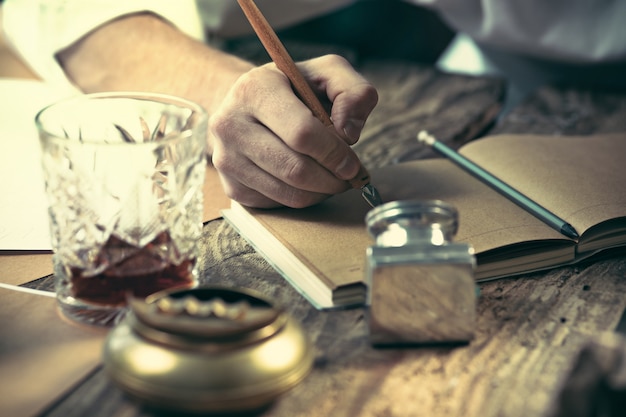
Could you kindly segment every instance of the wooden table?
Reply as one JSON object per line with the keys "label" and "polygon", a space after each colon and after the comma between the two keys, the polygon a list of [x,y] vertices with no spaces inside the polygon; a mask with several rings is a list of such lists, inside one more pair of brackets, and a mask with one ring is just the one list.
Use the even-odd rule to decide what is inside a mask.
{"label": "wooden table", "polygon": [[[626,305],[626,255],[621,255],[591,263],[480,284],[476,338],[466,346],[398,349],[375,349],[369,345],[364,310],[360,308],[341,311],[321,312],[314,309],[223,220],[219,219],[204,225],[201,283],[219,283],[256,289],[282,304],[302,323],[315,345],[316,357],[314,370],[304,381],[260,415],[267,416],[318,416],[322,417],[387,416],[502,416],[537,417],[550,415],[562,383],[569,373],[582,346],[602,333],[613,329]],[[430,68],[404,63],[366,62],[360,70],[380,88],[381,102],[365,129],[361,143],[356,148],[369,168],[408,158],[420,158],[434,156],[410,152],[417,130],[425,128],[450,144],[457,146],[478,136],[494,133],[539,133],[557,135],[583,135],[604,132],[626,132],[626,93],[599,92],[591,89],[544,87],[496,124],[492,124],[502,101],[504,86],[501,80],[444,75]],[[101,369],[97,370],[46,412],[45,416],[135,417],[157,415],[126,397],[110,383]],[[26,284],[31,287],[50,289],[51,277]]]}

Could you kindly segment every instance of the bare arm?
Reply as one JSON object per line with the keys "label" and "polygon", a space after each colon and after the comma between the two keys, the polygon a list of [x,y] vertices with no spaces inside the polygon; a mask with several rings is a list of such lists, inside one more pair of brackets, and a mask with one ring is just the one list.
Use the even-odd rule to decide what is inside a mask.
{"label": "bare arm", "polygon": [[60,52],[57,57],[69,78],[82,90],[86,92],[133,90],[165,93],[181,96],[199,103],[205,107],[210,114],[214,113],[230,88],[239,76],[253,68],[252,64],[207,46],[203,43],[187,36],[158,16],[147,13],[126,16],[108,23],[96,29],[66,50]]}
{"label": "bare arm", "polygon": [[332,102],[331,115],[337,131],[327,129],[295,95],[286,76],[272,64],[256,67],[240,59],[209,47],[185,35],[156,15],[144,13],[122,17],[98,28],[58,55],[59,60],[69,78],[85,92],[135,90],[172,94],[192,100],[204,106],[211,116],[208,148],[227,195],[243,204],[258,207],[273,207],[279,205],[298,207],[308,206],[349,188],[347,181],[355,176],[359,169],[358,158],[349,145],[356,142],[367,117],[377,102],[377,91],[343,59],[336,56],[326,56],[298,64],[318,94]]}

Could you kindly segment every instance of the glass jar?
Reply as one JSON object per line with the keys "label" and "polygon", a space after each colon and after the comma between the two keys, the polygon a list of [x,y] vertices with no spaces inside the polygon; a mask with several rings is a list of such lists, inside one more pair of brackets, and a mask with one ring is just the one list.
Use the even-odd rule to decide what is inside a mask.
{"label": "glass jar", "polygon": [[452,242],[459,225],[458,212],[454,206],[439,200],[406,200],[387,203],[372,210],[366,216],[367,231],[374,239],[374,244],[367,249],[368,317],[371,343],[375,345],[467,342],[473,337],[475,324],[476,292],[474,273],[476,263],[473,249],[469,244]]}

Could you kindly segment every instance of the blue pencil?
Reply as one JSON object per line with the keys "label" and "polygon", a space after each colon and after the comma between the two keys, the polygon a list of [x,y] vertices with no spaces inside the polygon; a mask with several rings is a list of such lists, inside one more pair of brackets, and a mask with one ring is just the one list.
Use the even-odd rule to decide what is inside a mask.
{"label": "blue pencil", "polygon": [[420,131],[417,136],[418,141],[432,147],[433,149],[449,159],[461,168],[515,203],[564,235],[573,239],[578,239],[579,236],[574,227],[548,210],[507,184],[490,173],[447,146],[425,131]]}

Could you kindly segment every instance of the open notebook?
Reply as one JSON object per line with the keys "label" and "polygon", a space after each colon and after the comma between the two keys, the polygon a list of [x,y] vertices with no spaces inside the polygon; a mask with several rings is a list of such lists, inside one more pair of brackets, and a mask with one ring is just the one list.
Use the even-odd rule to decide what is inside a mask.
{"label": "open notebook", "polygon": [[[408,162],[372,171],[373,184],[377,187],[385,201],[412,199],[440,199],[452,204],[459,210],[460,226],[455,241],[471,243],[477,254],[476,279],[480,281],[529,272],[577,262],[605,249],[622,246],[626,252],[626,133],[580,137],[521,135],[504,135],[487,137],[464,145],[459,152],[571,224],[581,236],[577,242],[566,237],[445,159],[434,159]],[[358,190],[351,190],[308,209],[290,209],[260,210],[245,208],[235,203],[223,213],[225,218],[291,283],[318,308],[330,308],[364,303],[366,294],[365,277],[365,253],[372,240],[366,230],[364,219],[369,208],[360,197]]]}

